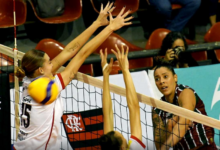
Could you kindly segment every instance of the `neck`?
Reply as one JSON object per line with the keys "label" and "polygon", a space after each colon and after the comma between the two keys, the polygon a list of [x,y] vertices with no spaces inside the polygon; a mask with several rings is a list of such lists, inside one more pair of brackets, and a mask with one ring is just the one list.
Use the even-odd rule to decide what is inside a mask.
{"label": "neck", "polygon": [[174,100],[176,85],[175,87],[170,94],[165,96],[166,101],[170,102],[168,103],[173,103],[173,98]]}

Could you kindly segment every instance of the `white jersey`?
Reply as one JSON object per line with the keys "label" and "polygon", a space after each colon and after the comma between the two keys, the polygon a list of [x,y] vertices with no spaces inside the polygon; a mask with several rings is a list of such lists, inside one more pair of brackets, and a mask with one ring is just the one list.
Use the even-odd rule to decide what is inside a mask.
{"label": "white jersey", "polygon": [[128,146],[127,150],[144,150],[146,146],[145,145],[144,143],[134,136],[132,134],[129,140],[128,145]]}
{"label": "white jersey", "polygon": [[54,79],[59,88],[59,95],[57,99],[55,101],[48,105],[43,105],[36,102],[30,97],[28,93],[27,88],[31,81],[31,79],[26,77],[23,80],[22,106],[20,112],[20,130],[18,136],[17,142],[13,145],[16,150],[56,150],[60,149],[61,141],[61,136],[59,135],[60,125],[61,118],[63,114],[63,102],[60,93],[65,87],[63,81],[63,80],[60,74],[56,74]]}

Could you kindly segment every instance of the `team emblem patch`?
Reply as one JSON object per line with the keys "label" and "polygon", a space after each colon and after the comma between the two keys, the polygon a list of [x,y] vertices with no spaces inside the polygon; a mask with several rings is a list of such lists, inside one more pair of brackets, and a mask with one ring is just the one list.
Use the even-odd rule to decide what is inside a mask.
{"label": "team emblem patch", "polygon": [[102,134],[103,136],[103,118],[102,109],[93,109],[95,110],[84,111],[76,113],[67,113],[62,116],[62,120],[65,130],[67,136],[70,143],[70,144],[74,150],[87,149],[94,149],[92,150],[100,149],[99,143],[99,139]]}

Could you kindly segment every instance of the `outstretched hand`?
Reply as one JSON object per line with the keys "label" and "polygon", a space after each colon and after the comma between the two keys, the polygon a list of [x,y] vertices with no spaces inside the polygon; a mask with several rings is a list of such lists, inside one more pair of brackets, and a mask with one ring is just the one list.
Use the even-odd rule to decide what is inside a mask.
{"label": "outstretched hand", "polygon": [[113,58],[111,58],[109,65],[107,62],[107,54],[108,56],[107,52],[107,48],[106,48],[104,53],[103,55],[102,49],[100,50],[101,64],[103,72],[103,74],[108,74],[109,75],[112,70],[113,60]]}
{"label": "outstretched hand", "polygon": [[130,70],[129,69],[129,64],[127,56],[128,56],[129,47],[128,46],[125,53],[124,48],[124,47],[125,46],[121,45],[121,49],[120,51],[117,45],[115,45],[116,51],[112,49],[111,51],[115,54],[116,57],[119,62],[119,65],[122,71]]}
{"label": "outstretched hand", "polygon": [[109,22],[107,18],[108,17],[108,13],[110,13],[116,8],[111,6],[113,6],[113,1],[111,4],[109,1],[103,10],[103,4],[101,4],[101,8],[98,18],[95,20],[102,26],[104,26],[109,24]]}
{"label": "outstretched hand", "polygon": [[127,22],[130,21],[133,17],[133,16],[126,18],[129,14],[130,14],[131,10],[128,10],[128,11],[124,13],[125,7],[123,7],[119,14],[118,14],[116,18],[113,19],[111,12],[109,12],[110,22],[109,27],[110,25],[110,28],[114,31],[119,29],[124,26],[132,24],[132,22]]}

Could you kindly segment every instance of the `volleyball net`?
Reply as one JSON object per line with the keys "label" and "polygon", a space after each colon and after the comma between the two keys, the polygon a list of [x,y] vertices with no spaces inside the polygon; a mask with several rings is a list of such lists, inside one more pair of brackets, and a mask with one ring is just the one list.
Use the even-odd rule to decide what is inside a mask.
{"label": "volleyball net", "polygon": [[[62,141],[60,150],[68,150],[72,149],[76,150],[93,149],[100,149],[99,143],[99,138],[103,133],[102,102],[102,77],[95,78],[81,73],[77,73],[76,78],[62,91],[61,95],[64,101],[64,114],[61,120],[61,131]],[[194,122],[195,132],[200,132],[200,130],[206,126],[211,127],[215,129],[214,137],[213,141],[219,146],[220,136],[220,121],[188,110],[153,98],[154,96],[149,79],[145,71],[132,73],[132,75],[140,104],[141,121],[142,131],[142,141],[146,146],[146,150],[151,150],[155,149],[154,128],[152,121],[152,107],[155,107],[174,115],[183,117]],[[125,96],[126,95],[124,87],[124,83],[122,75],[110,76],[110,87],[114,116],[114,129],[122,133],[123,136],[128,140],[130,136],[130,129],[129,112]],[[7,91],[6,91],[0,95],[1,104],[10,102],[9,111],[3,110],[5,111],[0,110],[0,125],[6,121],[10,122],[10,143],[14,144],[16,140],[15,108],[15,99],[13,79],[8,77],[9,86],[5,86],[2,81],[0,85],[0,89],[10,89],[9,97],[2,95],[7,95]],[[10,73],[10,68],[13,63],[13,50],[7,46],[0,45],[0,53],[7,57],[1,57],[1,62],[10,60],[12,63],[5,64],[1,64],[1,70],[5,70],[0,73],[1,82],[5,72],[9,71],[11,77],[14,75]],[[168,131],[168,129],[160,130],[160,132],[165,134],[179,137],[181,139],[180,135],[173,134],[172,131]],[[187,148],[195,147],[193,140],[184,139],[187,144]],[[211,141],[206,137],[206,133],[201,133],[200,140],[201,143],[205,143],[206,140]],[[18,50],[18,59],[21,60],[23,53]],[[21,102],[21,94],[22,88],[20,85],[19,90],[19,97]],[[187,130],[187,135],[191,138],[191,129]],[[6,120],[3,116],[9,116],[11,120]],[[1,127],[0,133],[3,133],[2,126]],[[161,141],[161,146],[165,143]],[[63,69],[62,67],[59,71]],[[19,104],[21,108],[21,103]]]}

